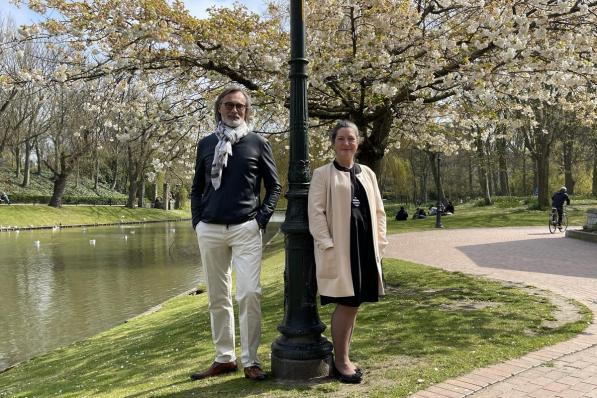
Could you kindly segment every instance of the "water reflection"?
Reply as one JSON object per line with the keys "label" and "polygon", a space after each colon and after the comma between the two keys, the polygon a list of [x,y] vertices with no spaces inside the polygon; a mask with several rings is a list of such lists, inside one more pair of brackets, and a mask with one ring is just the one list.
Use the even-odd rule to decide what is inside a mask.
{"label": "water reflection", "polygon": [[[79,229],[10,232],[0,234],[0,323],[2,330],[0,341],[0,369],[107,329],[197,285],[201,279],[198,248],[195,234],[187,221],[175,223],[165,223]],[[264,237],[265,243],[277,229],[278,225],[271,225],[269,235]]]}

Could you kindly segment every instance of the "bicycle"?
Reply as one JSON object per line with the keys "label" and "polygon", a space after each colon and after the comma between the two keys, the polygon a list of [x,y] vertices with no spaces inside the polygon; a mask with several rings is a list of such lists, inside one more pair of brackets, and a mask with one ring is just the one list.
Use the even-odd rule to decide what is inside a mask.
{"label": "bicycle", "polygon": [[568,224],[568,220],[566,211],[563,208],[562,217],[562,221],[560,226],[558,226],[558,215],[557,210],[556,208],[552,208],[551,212],[549,215],[549,224],[548,222],[550,234],[551,233],[555,233],[558,228],[561,232],[562,232],[567,230]]}

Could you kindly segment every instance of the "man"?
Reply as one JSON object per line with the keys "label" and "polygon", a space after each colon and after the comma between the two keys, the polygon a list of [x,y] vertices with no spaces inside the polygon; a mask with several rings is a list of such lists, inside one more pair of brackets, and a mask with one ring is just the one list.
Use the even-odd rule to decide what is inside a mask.
{"label": "man", "polygon": [[[281,188],[270,144],[266,139],[252,132],[250,127],[251,101],[247,92],[239,87],[230,87],[219,95],[215,103],[215,117],[217,124],[215,132],[201,140],[198,145],[194,180],[191,192],[192,224],[197,234],[207,289],[212,335],[216,353],[215,360],[209,369],[191,375],[191,379],[196,380],[237,371],[235,349],[235,328],[231,289],[231,265],[235,267],[237,278],[236,299],[238,303],[241,344],[241,361],[246,379],[261,380],[266,378],[257,356],[261,333],[260,278],[262,247],[262,234],[273,212],[280,195]],[[265,198],[260,202],[261,181],[265,187]]]}
{"label": "man", "polygon": [[557,227],[561,229],[561,225],[563,213],[563,206],[565,202],[570,206],[570,199],[567,193],[567,189],[564,185],[559,191],[555,193],[552,197],[552,208],[556,208],[558,215]]}

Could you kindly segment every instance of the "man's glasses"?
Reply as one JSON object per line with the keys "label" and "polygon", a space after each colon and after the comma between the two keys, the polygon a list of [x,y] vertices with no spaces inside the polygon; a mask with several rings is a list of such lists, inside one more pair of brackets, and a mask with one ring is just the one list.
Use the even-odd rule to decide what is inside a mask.
{"label": "man's glasses", "polygon": [[227,111],[231,111],[236,108],[239,112],[245,111],[247,107],[245,104],[229,102],[226,102],[222,104],[224,105],[224,106]]}

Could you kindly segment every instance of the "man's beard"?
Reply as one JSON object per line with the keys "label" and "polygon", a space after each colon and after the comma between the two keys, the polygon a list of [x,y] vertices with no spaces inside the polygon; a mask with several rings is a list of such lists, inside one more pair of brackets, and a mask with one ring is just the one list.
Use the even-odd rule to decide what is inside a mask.
{"label": "man's beard", "polygon": [[233,128],[236,128],[240,126],[245,122],[243,118],[238,118],[236,119],[227,119],[229,120],[222,119],[222,122],[226,125]]}

